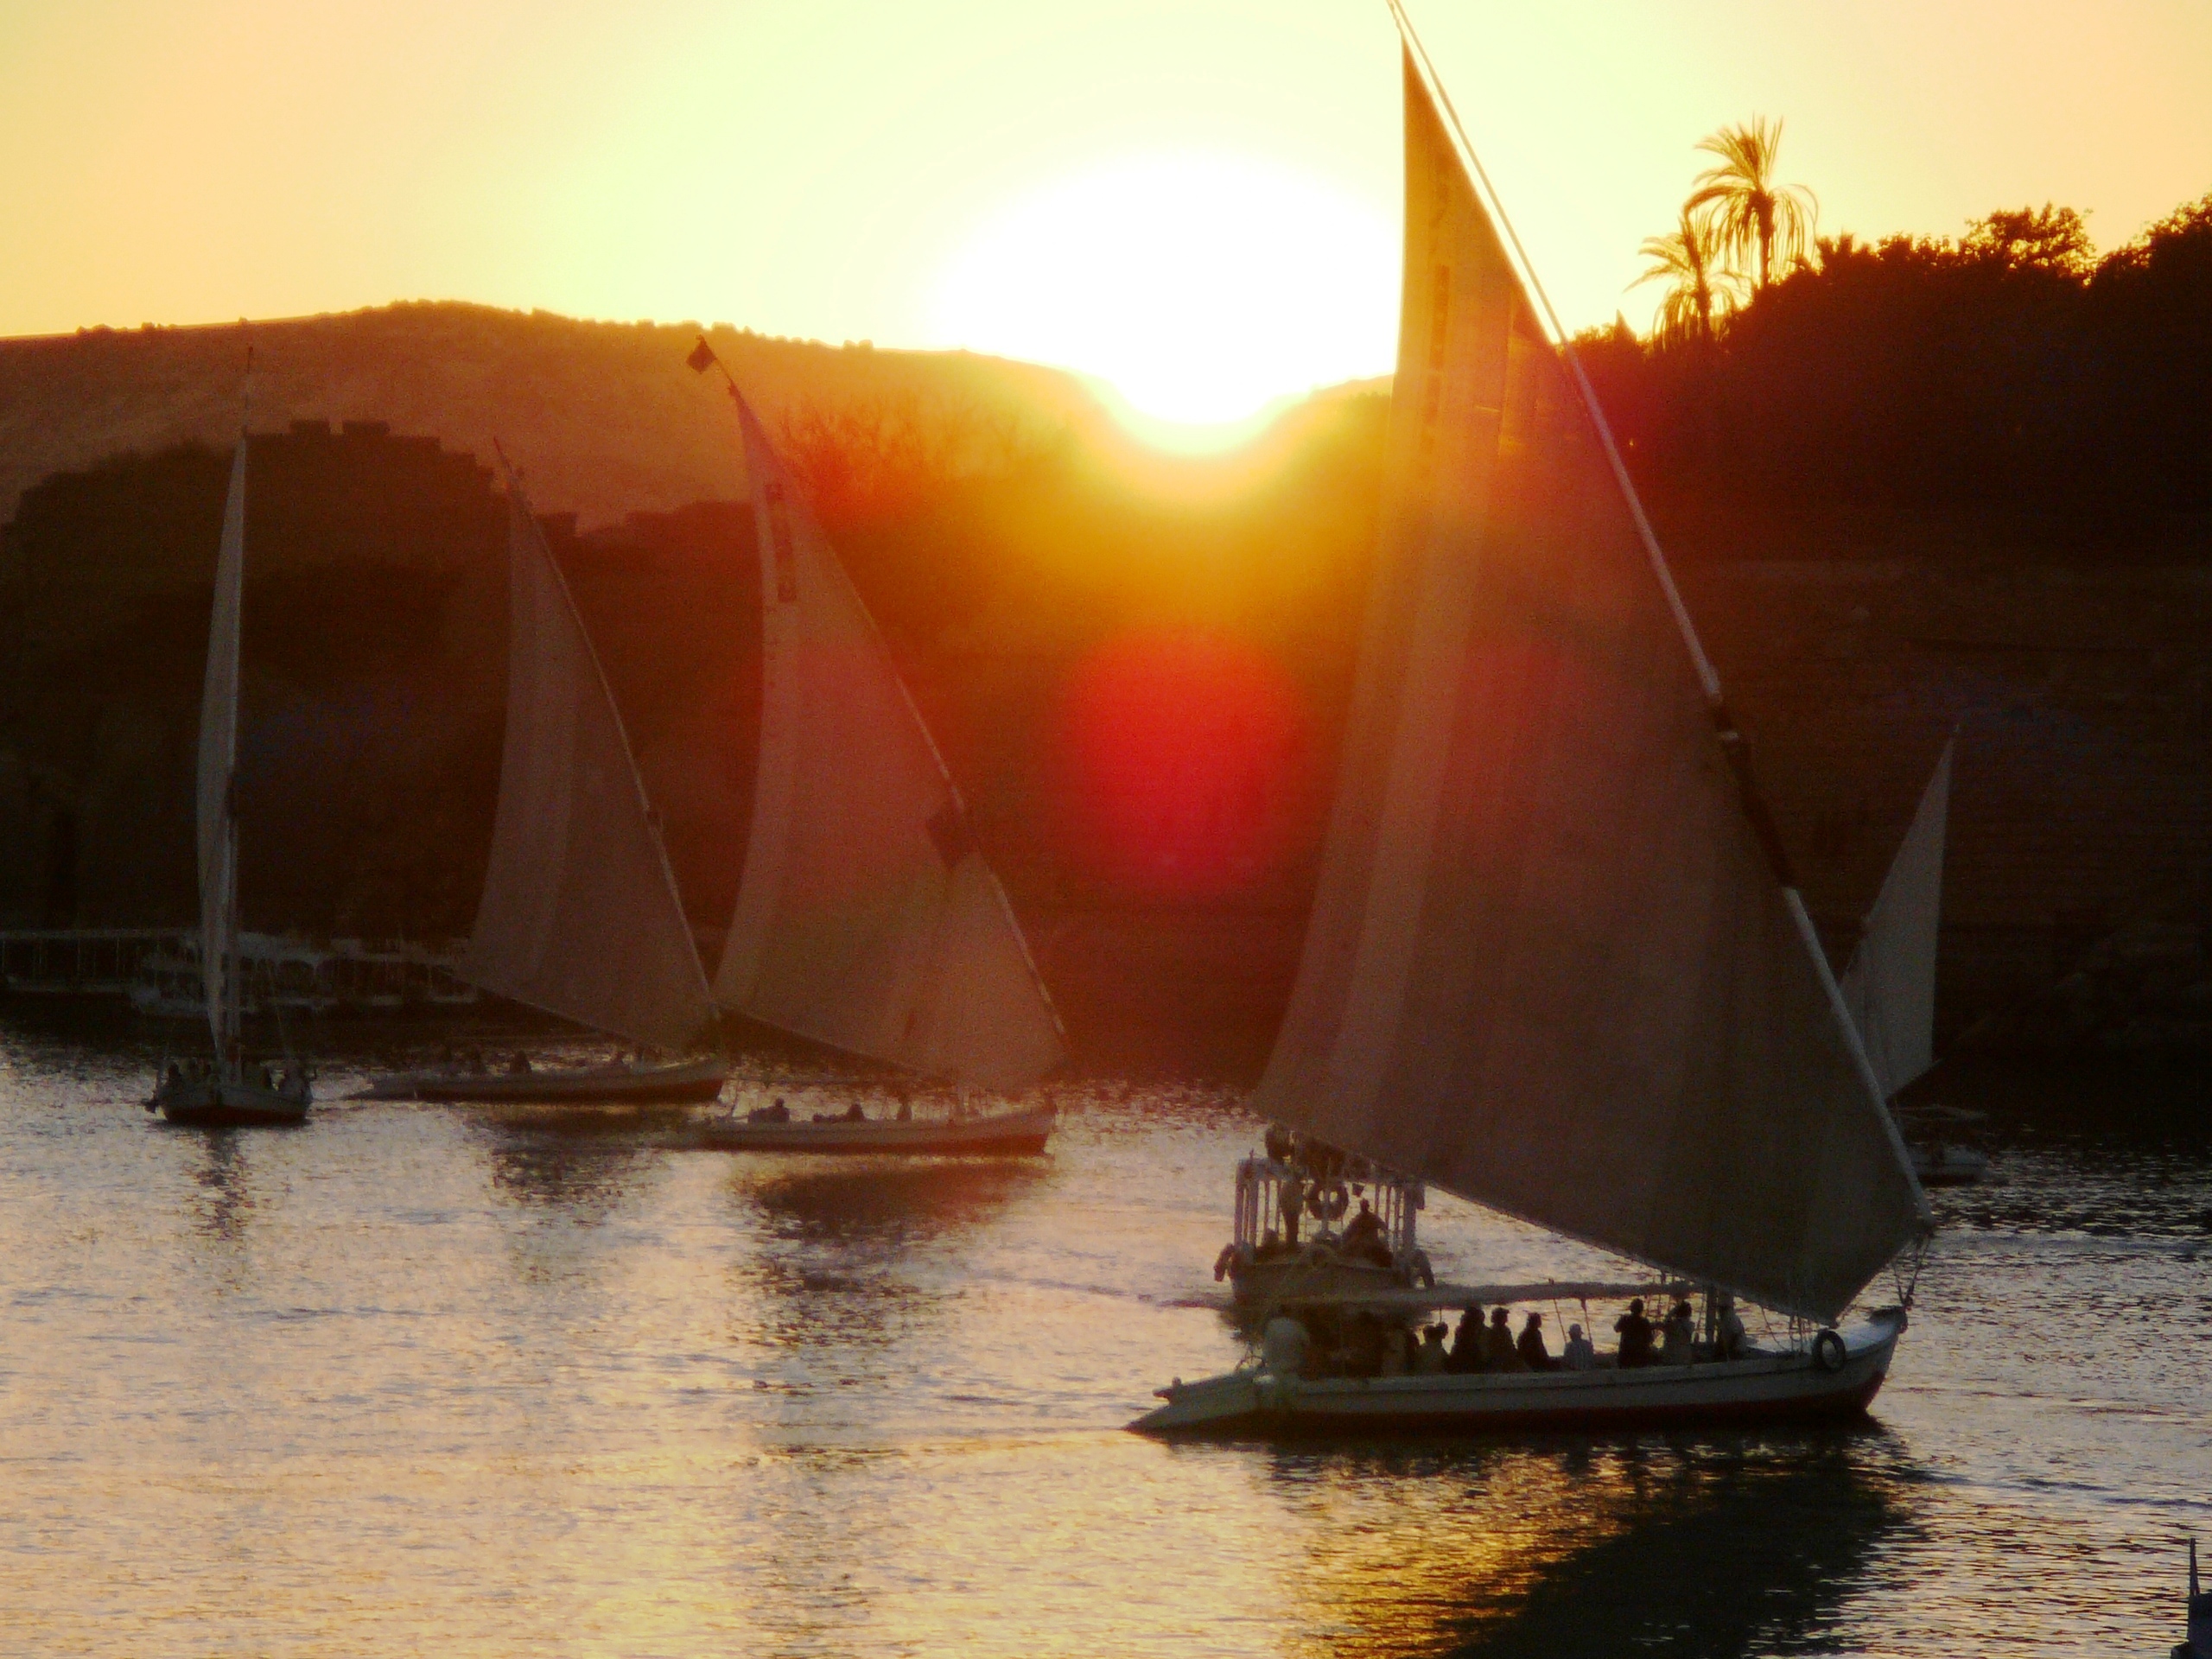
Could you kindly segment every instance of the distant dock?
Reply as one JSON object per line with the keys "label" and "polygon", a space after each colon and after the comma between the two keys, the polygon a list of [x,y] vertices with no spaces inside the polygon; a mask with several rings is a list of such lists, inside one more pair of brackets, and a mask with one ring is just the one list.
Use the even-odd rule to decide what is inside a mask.
{"label": "distant dock", "polygon": [[[372,1014],[470,1007],[479,994],[454,973],[464,946],[458,941],[435,947],[413,942],[338,938],[322,942],[248,932],[239,938],[245,1012]],[[157,1018],[200,1019],[205,1016],[197,931],[181,928],[0,930],[0,988],[10,995],[61,998],[122,998],[141,1014]]]}

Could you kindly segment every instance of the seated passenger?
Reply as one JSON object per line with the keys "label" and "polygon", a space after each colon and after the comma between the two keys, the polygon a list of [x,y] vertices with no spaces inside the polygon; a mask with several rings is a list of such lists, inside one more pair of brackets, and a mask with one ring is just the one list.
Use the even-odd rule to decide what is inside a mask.
{"label": "seated passenger", "polygon": [[1541,1313],[1532,1312],[1526,1316],[1523,1328],[1516,1344],[1517,1355],[1530,1371],[1548,1371],[1556,1368],[1548,1351],[1541,1329]]}
{"label": "seated passenger", "polygon": [[1294,1318],[1280,1313],[1268,1321],[1262,1336],[1262,1370],[1280,1377],[1304,1376],[1308,1366],[1312,1346],[1310,1337],[1304,1325]]}
{"label": "seated passenger", "polygon": [[1510,1312],[1503,1306],[1492,1310],[1485,1344],[1485,1370],[1493,1372],[1522,1372],[1529,1369],[1517,1350],[1510,1325]]}
{"label": "seated passenger", "polygon": [[1463,1310],[1458,1322],[1447,1357],[1447,1370],[1455,1374],[1476,1374],[1484,1369],[1484,1338],[1482,1310],[1478,1304]]}
{"label": "seated passenger", "polygon": [[747,1113],[747,1122],[758,1123],[785,1123],[790,1122],[791,1115],[783,1099],[777,1096],[770,1106],[753,1109]]}
{"label": "seated passenger", "polygon": [[1677,1300],[1663,1324],[1663,1342],[1660,1363],[1669,1365],[1688,1365],[1694,1361],[1694,1317],[1690,1304],[1685,1300]]}
{"label": "seated passenger", "polygon": [[856,1101],[850,1104],[844,1116],[845,1121],[855,1122],[863,1122],[868,1121],[863,1109],[861,1103]]}
{"label": "seated passenger", "polygon": [[1378,1265],[1389,1265],[1390,1254],[1383,1242],[1382,1223],[1375,1215],[1369,1201],[1362,1199],[1357,1213],[1345,1228],[1342,1236],[1341,1248],[1344,1255],[1379,1261]]}
{"label": "seated passenger", "polygon": [[518,1050],[513,1052],[510,1058],[507,1068],[511,1075],[527,1075],[532,1071],[531,1063],[526,1052]]}
{"label": "seated passenger", "polygon": [[1725,1361],[1745,1357],[1749,1346],[1745,1328],[1734,1304],[1732,1294],[1723,1292],[1719,1298],[1716,1347],[1716,1357]]}
{"label": "seated passenger", "polygon": [[1597,1358],[1594,1345],[1584,1333],[1580,1323],[1570,1323],[1563,1353],[1563,1367],[1569,1371],[1586,1371],[1596,1369]]}
{"label": "seated passenger", "polygon": [[1643,1299],[1637,1298],[1630,1301],[1627,1313],[1616,1321],[1614,1329],[1618,1338],[1618,1366],[1624,1370],[1639,1368],[1654,1363],[1654,1329],[1645,1314]]}
{"label": "seated passenger", "polygon": [[1442,1375],[1446,1372],[1449,1357],[1446,1345],[1446,1326],[1440,1321],[1426,1327],[1419,1347],[1414,1356],[1414,1370],[1416,1374],[1425,1376]]}

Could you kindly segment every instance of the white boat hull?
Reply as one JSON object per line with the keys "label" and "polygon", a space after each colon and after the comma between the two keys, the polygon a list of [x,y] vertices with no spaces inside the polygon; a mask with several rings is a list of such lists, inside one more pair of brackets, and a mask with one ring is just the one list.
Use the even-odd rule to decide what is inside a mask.
{"label": "white boat hull", "polygon": [[823,1122],[758,1122],[738,1120],[716,1121],[705,1129],[705,1144],[720,1150],[813,1154],[992,1156],[1030,1155],[1042,1153],[1056,1121],[1056,1109],[1049,1105],[961,1120],[837,1120]]}
{"label": "white boat hull", "polygon": [[1160,1390],[1166,1403],[1129,1426],[1138,1432],[1167,1436],[1248,1439],[1351,1438],[1381,1434],[1497,1435],[1519,1433],[1733,1424],[1847,1421],[1864,1414],[1883,1383],[1905,1322],[1902,1313],[1891,1309],[1843,1336],[1843,1360],[1831,1370],[1808,1352],[1754,1356],[1738,1361],[1620,1370],[1311,1380],[1243,1371]]}

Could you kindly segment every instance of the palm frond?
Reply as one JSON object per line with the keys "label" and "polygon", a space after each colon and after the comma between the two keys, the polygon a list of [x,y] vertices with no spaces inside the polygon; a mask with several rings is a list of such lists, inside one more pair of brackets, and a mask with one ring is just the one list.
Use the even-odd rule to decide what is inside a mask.
{"label": "palm frond", "polygon": [[1698,176],[1685,211],[1706,216],[1716,246],[1743,265],[1755,265],[1757,283],[1764,287],[1778,263],[1786,270],[1805,261],[1814,244],[1818,201],[1805,186],[1777,183],[1775,175],[1783,122],[1755,116],[1748,124],[1723,129],[1700,140],[1695,147],[1719,160]]}

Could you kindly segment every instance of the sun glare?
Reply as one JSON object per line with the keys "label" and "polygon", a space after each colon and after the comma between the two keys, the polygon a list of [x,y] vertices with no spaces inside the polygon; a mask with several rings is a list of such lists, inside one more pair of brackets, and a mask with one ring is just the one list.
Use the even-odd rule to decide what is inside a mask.
{"label": "sun glare", "polygon": [[1110,385],[1107,404],[1145,442],[1180,449],[1217,448],[1250,435],[1277,401],[1321,386],[1388,372],[1394,350],[1399,248],[1396,228],[1379,209],[1312,175],[1229,153],[1191,151],[1132,156],[1067,175],[1007,202],[981,222],[938,275],[934,300],[935,332],[949,344],[1069,367]]}

